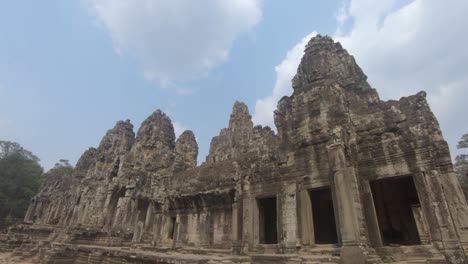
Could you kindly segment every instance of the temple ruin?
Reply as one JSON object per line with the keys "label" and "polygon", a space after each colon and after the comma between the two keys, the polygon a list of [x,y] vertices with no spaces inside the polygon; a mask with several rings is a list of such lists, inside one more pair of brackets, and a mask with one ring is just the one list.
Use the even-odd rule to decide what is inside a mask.
{"label": "temple ruin", "polygon": [[382,101],[352,56],[331,38],[318,35],[310,40],[292,83],[294,92],[280,100],[275,115],[276,133],[268,127],[254,126],[245,103],[235,102],[229,121],[229,125],[213,138],[206,161],[197,167],[198,146],[193,133],[187,130],[176,140],[171,119],[159,110],[145,120],[136,134],[130,121],[120,121],[106,134],[97,148],[90,148],[81,156],[71,177],[48,178],[39,194],[32,200],[23,224],[11,227],[7,233],[0,235],[0,250],[10,251],[42,263],[292,263],[467,263],[468,249],[468,204],[454,173],[448,146],[423,92],[394,101]]}

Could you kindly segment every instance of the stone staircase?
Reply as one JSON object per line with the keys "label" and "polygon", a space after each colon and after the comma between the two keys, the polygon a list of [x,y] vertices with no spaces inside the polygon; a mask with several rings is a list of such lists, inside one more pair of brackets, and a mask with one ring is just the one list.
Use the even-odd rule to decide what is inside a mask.
{"label": "stone staircase", "polygon": [[0,252],[6,252],[10,251],[10,250],[9,246],[7,242],[8,242],[6,235],[7,234],[0,234]]}
{"label": "stone staircase", "polygon": [[307,255],[307,256],[287,254],[260,254],[256,255],[250,255],[251,263],[272,264],[276,264],[280,263],[287,264],[318,264],[329,263],[338,264],[340,258],[339,256],[325,255]]}
{"label": "stone staircase", "polygon": [[[54,264],[76,263],[74,262],[77,258],[76,252],[74,250],[70,250],[70,245],[68,245],[60,243],[51,243],[50,247],[42,251],[40,254],[41,263]],[[85,263],[89,263],[87,262],[82,262]]]}
{"label": "stone staircase", "polygon": [[301,250],[301,255],[300,257],[303,261],[299,263],[307,264],[330,263],[338,263],[340,258],[340,248],[334,245],[317,245],[313,247]]}
{"label": "stone staircase", "polygon": [[365,252],[366,258],[366,264],[383,264],[384,262],[380,256],[377,253],[374,248],[366,248]]}
{"label": "stone staircase", "polygon": [[[339,263],[340,259],[340,255],[341,251],[339,247],[332,245],[317,245],[310,248],[306,248],[302,249],[298,255],[272,254],[265,254],[251,255],[252,261],[254,263],[274,263],[297,264],[306,264]],[[373,248],[365,248],[366,264],[381,264],[385,263],[382,259]]]}
{"label": "stone staircase", "polygon": [[377,249],[380,256],[382,256],[384,263],[412,264],[424,263],[425,264],[447,264],[445,257],[436,249],[431,245],[418,245],[416,246],[410,246],[388,247],[384,247]]}
{"label": "stone staircase", "polygon": [[8,233],[0,235],[0,251],[11,252],[11,256],[21,260],[27,260],[27,262],[35,263],[39,263],[40,256],[41,252],[48,250],[50,246],[50,237],[54,234],[51,228],[47,226],[16,225],[11,227]]}
{"label": "stone staircase", "polygon": [[[0,234],[0,252],[11,252],[14,257],[34,263],[52,263],[56,264],[65,263],[87,264],[108,263],[126,263],[131,260],[143,263],[148,260],[157,260],[161,263],[252,263],[271,264],[275,263],[292,264],[318,264],[322,263],[337,264],[340,260],[341,249],[335,245],[318,245],[307,248],[302,248],[299,252],[291,254],[276,254],[275,251],[249,254],[242,256],[232,256],[229,249],[207,249],[196,247],[179,247],[174,250],[170,247],[156,247],[148,243],[135,244],[130,247],[125,246],[129,236],[123,233],[112,237],[117,239],[116,243],[106,241],[105,234],[98,232],[83,232],[79,230],[72,233],[66,232],[50,233],[47,229],[37,228],[21,228],[22,232],[6,234]],[[419,245],[415,246],[400,246],[375,248],[363,248],[366,256],[366,264],[382,264],[386,263],[407,264],[446,264],[446,258],[432,245]],[[101,246],[106,243],[110,246]]]}
{"label": "stone staircase", "polygon": [[253,254],[249,254],[252,263],[271,264],[275,263],[292,264],[312,264],[331,263],[335,264],[339,263],[340,257],[340,248],[334,245],[318,245],[308,248],[304,248],[297,254],[279,254],[269,253]]}

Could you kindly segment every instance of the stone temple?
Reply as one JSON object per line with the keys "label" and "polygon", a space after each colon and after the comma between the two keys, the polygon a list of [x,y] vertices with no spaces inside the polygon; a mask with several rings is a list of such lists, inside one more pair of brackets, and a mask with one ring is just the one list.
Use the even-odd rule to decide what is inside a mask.
{"label": "stone temple", "polygon": [[135,135],[130,121],[120,121],[106,134],[97,148],[90,148],[81,156],[71,177],[48,178],[39,194],[32,200],[23,224],[14,226],[0,236],[0,248],[38,263],[309,263],[467,263],[468,249],[468,204],[454,173],[448,146],[423,92],[394,101],[382,101],[352,56],[331,38],[318,35],[310,40],[292,83],[294,92],[280,100],[274,115],[277,133],[267,127],[254,126],[247,106],[240,102],[235,102],[228,126],[212,139],[209,154],[202,165],[197,166],[198,147],[193,133],[187,130],[176,140],[171,119],[159,110],[147,118]]}

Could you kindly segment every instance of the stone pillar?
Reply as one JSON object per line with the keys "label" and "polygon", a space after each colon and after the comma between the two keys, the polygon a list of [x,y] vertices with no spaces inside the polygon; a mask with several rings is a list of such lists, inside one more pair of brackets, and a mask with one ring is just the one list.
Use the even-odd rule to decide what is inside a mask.
{"label": "stone pillar", "polygon": [[292,182],[286,184],[283,189],[282,199],[279,199],[278,202],[280,202],[280,208],[278,217],[278,221],[281,225],[282,228],[279,228],[278,232],[278,238],[282,237],[282,241],[284,248],[284,253],[292,253],[296,251],[297,241],[297,223],[296,206],[297,208],[296,199],[296,182]]}
{"label": "stone pillar", "polygon": [[250,193],[248,199],[244,199],[245,203],[244,204],[244,209],[245,207],[244,213],[248,214],[246,218],[244,223],[247,223],[248,229],[247,227],[248,230],[244,237],[249,240],[248,241],[248,250],[251,251],[255,251],[256,246],[259,244],[259,229],[258,224],[259,220],[258,213],[258,208],[257,203],[255,197],[251,194]]}
{"label": "stone pillar", "polygon": [[449,197],[454,194],[448,193],[444,190],[447,186],[446,183],[442,184],[445,180],[440,178],[445,177],[441,175],[435,170],[425,171],[422,167],[419,172],[415,173],[414,180],[419,196],[424,215],[427,217],[429,232],[432,241],[439,250],[444,253],[448,263],[465,263],[465,254],[460,240],[462,239],[457,231],[453,212],[450,209],[450,203],[453,203]]}
{"label": "stone pillar", "polygon": [[447,202],[454,225],[457,234],[461,244],[464,249],[465,256],[468,255],[468,204],[460,184],[456,177],[455,173],[451,172],[450,173],[440,174],[437,175],[440,182],[442,186],[443,193]]}
{"label": "stone pillar", "polygon": [[369,241],[372,247],[382,247],[383,245],[379,226],[372,193],[369,181],[362,182],[363,196],[363,202],[364,212],[368,229]]}
{"label": "stone pillar", "polygon": [[24,222],[26,223],[30,223],[30,224],[34,223],[34,219],[35,220],[33,216],[35,213],[38,202],[37,200],[38,198],[36,197],[32,199],[31,202],[30,206],[28,208],[24,218]]}
{"label": "stone pillar", "polygon": [[243,192],[243,188],[242,184],[243,178],[241,172],[240,166],[235,162],[236,170],[236,185],[233,199],[232,212],[232,224],[231,222],[232,230],[232,254],[241,254],[243,250],[243,225],[244,227],[243,210],[244,206],[243,205],[244,201]]}
{"label": "stone pillar", "polygon": [[153,208],[153,204],[154,203],[150,202],[149,203],[146,214],[146,218],[144,220],[144,231],[146,232],[151,226],[153,218],[153,213],[154,215]]}
{"label": "stone pillar", "polygon": [[332,187],[334,191],[336,200],[334,204],[336,205],[335,211],[337,215],[339,226],[339,231],[342,245],[340,263],[351,263],[356,264],[365,263],[365,257],[362,250],[359,246],[360,240],[360,236],[359,227],[356,209],[354,201],[358,191],[356,178],[353,166],[348,166],[346,160],[344,152],[344,143],[335,141],[327,146],[328,152],[329,164],[331,172],[332,181]]}
{"label": "stone pillar", "polygon": [[232,253],[235,254],[241,254],[243,250],[242,236],[243,228],[243,199],[241,195],[237,195],[237,192],[234,198],[234,202],[232,208]]}
{"label": "stone pillar", "polygon": [[255,197],[252,193],[250,181],[250,176],[246,175],[242,182],[242,201],[237,201],[242,203],[242,228],[243,226],[242,235],[242,240],[243,248],[242,252],[245,253],[249,251],[255,251],[255,247],[258,243],[258,225],[254,224],[258,222],[257,205]]}
{"label": "stone pillar", "polygon": [[430,241],[427,224],[422,211],[420,205],[412,205],[412,211],[413,215],[417,228],[421,243],[422,244],[429,244]]}
{"label": "stone pillar", "polygon": [[101,226],[104,228],[108,228],[110,229],[112,225],[112,220],[113,216],[109,215],[111,214],[109,207],[110,204],[113,191],[113,188],[110,186],[108,186],[106,197],[104,204],[103,213],[104,217],[102,218],[101,219],[101,223],[100,221],[99,226]]}
{"label": "stone pillar", "polygon": [[299,200],[300,210],[299,212],[301,220],[301,243],[304,245],[310,245],[315,244],[313,221],[312,208],[311,202],[308,190],[301,190]]}

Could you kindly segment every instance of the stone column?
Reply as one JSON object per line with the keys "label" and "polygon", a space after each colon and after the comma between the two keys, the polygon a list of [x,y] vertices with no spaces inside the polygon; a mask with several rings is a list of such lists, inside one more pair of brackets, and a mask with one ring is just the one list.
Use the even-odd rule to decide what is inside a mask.
{"label": "stone column", "polygon": [[311,202],[309,194],[307,190],[301,190],[299,200],[300,208],[299,212],[301,219],[301,241],[303,245],[310,245],[315,244],[313,221],[312,208]]}
{"label": "stone column", "polygon": [[282,199],[278,199],[278,203],[280,203],[280,208],[278,217],[278,221],[281,226],[278,231],[278,238],[282,237],[282,241],[284,248],[284,253],[291,253],[295,252],[297,244],[297,223],[296,206],[297,208],[296,199],[296,182],[285,183],[285,185],[283,188],[283,192]]}
{"label": "stone column", "polygon": [[240,195],[236,193],[236,195],[234,198],[234,202],[232,208],[232,253],[235,254],[241,254],[243,246],[242,242],[243,222],[243,200],[242,195]]}
{"label": "stone column", "polygon": [[243,229],[243,241],[244,241],[243,245],[244,249],[243,248],[244,253],[247,251],[253,251],[255,246],[258,241],[258,227],[254,224],[256,221],[256,214],[254,214],[256,207],[256,201],[251,192],[250,185],[250,177],[246,176],[243,181],[243,194],[242,201],[238,202],[242,202],[243,216],[242,220],[243,224],[242,223]]}
{"label": "stone column", "polygon": [[454,225],[457,234],[461,244],[463,246],[465,255],[468,255],[468,204],[460,184],[456,177],[455,173],[451,172],[443,174],[440,174],[436,171],[435,171],[442,187],[443,193],[447,202]]}
{"label": "stone column", "polygon": [[30,223],[30,224],[34,223],[33,215],[35,214],[36,209],[38,202],[38,198],[36,197],[32,199],[31,202],[30,206],[28,208],[24,218],[24,222],[26,223]]}
{"label": "stone column", "polygon": [[[450,209],[450,204],[453,203],[448,197],[455,194],[451,193],[446,193],[447,184],[442,184],[445,180],[441,178],[446,176],[441,175],[435,170],[425,171],[422,167],[420,171],[414,174],[414,178],[416,187],[420,196],[421,207],[427,219],[431,240],[440,251],[444,253],[448,263],[465,263],[465,256],[461,242],[460,234],[456,228],[456,226],[458,219],[454,219],[454,214]],[[455,218],[460,217],[457,215]]]}
{"label": "stone column", "polygon": [[104,217],[102,218],[101,219],[101,223],[99,223],[99,226],[101,226],[104,228],[108,228],[110,229],[112,225],[113,216],[109,215],[111,214],[109,207],[111,200],[111,199],[113,192],[113,188],[112,186],[108,186],[107,192],[106,199],[104,203],[104,207],[103,212]]}
{"label": "stone column", "polygon": [[348,166],[346,160],[344,152],[344,143],[335,141],[327,146],[330,170],[331,170],[332,184],[336,199],[334,205],[336,205],[335,211],[337,215],[342,246],[340,263],[351,263],[356,264],[365,263],[365,257],[362,250],[359,246],[360,240],[360,235],[357,214],[354,200],[358,191],[356,178],[353,166]]}
{"label": "stone column", "polygon": [[243,197],[243,189],[242,182],[243,180],[240,167],[237,163],[235,163],[236,169],[236,185],[233,199],[232,212],[232,254],[241,254],[243,250],[243,207],[244,200]]}
{"label": "stone column", "polygon": [[367,181],[362,182],[363,196],[363,202],[364,212],[368,229],[369,239],[371,246],[376,247],[382,247],[383,245],[379,226],[373,196],[370,185],[369,181],[365,180]]}
{"label": "stone column", "polygon": [[420,239],[421,244],[429,244],[430,240],[426,220],[423,213],[421,208],[420,205],[412,205],[412,211],[413,215],[417,228]]}

